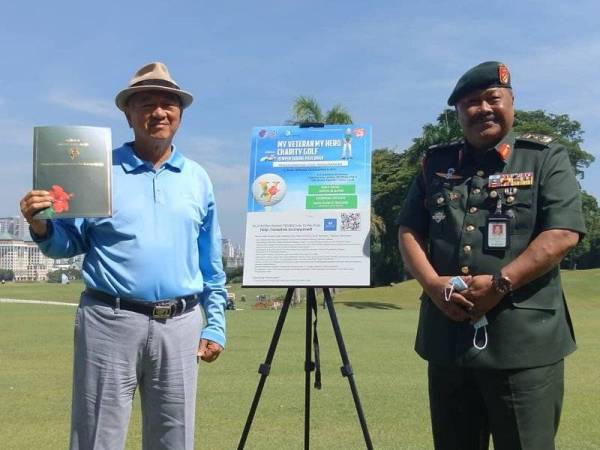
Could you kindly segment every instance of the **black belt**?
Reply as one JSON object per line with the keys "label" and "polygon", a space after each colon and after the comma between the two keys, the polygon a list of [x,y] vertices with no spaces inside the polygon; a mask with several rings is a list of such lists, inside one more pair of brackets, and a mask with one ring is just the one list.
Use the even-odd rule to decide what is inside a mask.
{"label": "black belt", "polygon": [[156,301],[153,302],[124,297],[118,297],[90,288],[86,288],[85,293],[94,298],[114,307],[144,314],[155,319],[167,319],[176,316],[192,309],[199,303],[199,295],[192,295]]}

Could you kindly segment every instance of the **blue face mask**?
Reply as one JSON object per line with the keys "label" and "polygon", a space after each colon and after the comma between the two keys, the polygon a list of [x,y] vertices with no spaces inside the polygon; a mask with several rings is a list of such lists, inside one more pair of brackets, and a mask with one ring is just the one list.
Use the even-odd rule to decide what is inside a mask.
{"label": "blue face mask", "polygon": [[[488,322],[486,317],[484,314],[477,322],[473,324],[474,330],[473,341],[473,345],[476,349],[481,350],[486,349],[488,341],[487,328]],[[469,288],[461,277],[456,276],[456,277],[451,278],[448,288],[444,292],[444,297],[446,301],[450,301],[450,297],[454,291],[459,292]],[[482,334],[481,338],[477,337]],[[482,330],[483,334],[479,332]]]}
{"label": "blue face mask", "polygon": [[[481,350],[486,349],[488,341],[487,328],[488,322],[484,314],[477,322],[473,324],[474,330],[473,341],[473,345],[476,349]],[[482,339],[478,339],[478,335],[481,335],[480,330],[483,330],[483,334]]]}

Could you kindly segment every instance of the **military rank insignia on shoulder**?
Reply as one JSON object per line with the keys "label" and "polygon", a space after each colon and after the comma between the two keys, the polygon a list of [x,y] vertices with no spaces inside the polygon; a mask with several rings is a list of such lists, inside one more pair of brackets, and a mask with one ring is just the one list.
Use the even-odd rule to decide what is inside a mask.
{"label": "military rank insignia on shoulder", "polygon": [[455,148],[463,145],[464,144],[464,140],[455,140],[457,141],[452,141],[448,143],[444,143],[436,144],[429,146],[427,150],[428,153],[432,152],[446,149]]}
{"label": "military rank insignia on shoulder", "polygon": [[526,132],[517,137],[519,140],[523,140],[547,146],[555,140],[554,137],[542,134],[530,132]]}

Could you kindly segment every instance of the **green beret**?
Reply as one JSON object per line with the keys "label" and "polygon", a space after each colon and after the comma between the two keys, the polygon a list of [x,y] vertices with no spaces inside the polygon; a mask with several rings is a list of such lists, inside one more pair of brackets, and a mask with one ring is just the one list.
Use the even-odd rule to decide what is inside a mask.
{"label": "green beret", "polygon": [[453,106],[464,96],[474,90],[496,87],[512,88],[510,73],[507,66],[501,62],[493,61],[488,61],[480,64],[470,69],[460,77],[453,91],[448,99],[448,105]]}

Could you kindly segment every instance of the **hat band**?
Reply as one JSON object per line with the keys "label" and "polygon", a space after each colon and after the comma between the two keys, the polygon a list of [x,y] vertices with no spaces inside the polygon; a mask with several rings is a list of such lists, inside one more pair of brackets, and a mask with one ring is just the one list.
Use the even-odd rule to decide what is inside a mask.
{"label": "hat band", "polygon": [[175,89],[180,90],[179,86],[178,86],[174,83],[170,82],[166,80],[156,79],[146,79],[148,80],[143,80],[133,84],[131,87],[146,86],[161,86]]}

